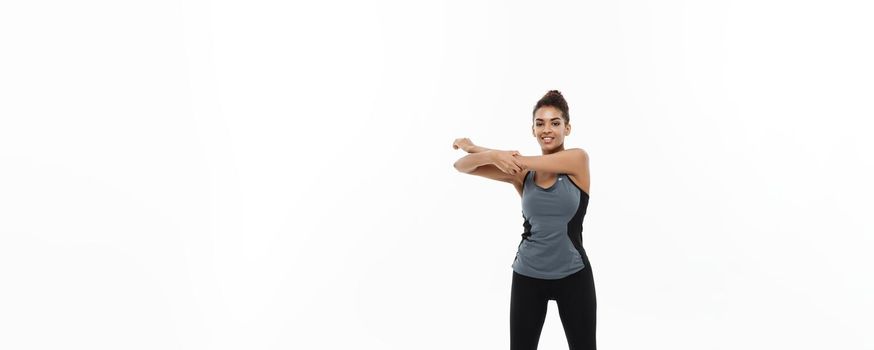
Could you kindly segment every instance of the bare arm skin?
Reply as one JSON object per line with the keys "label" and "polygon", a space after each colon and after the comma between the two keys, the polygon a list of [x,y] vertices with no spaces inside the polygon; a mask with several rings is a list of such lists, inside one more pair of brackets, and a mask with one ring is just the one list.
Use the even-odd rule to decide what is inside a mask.
{"label": "bare arm skin", "polygon": [[458,171],[466,173],[473,173],[477,168],[488,165],[492,165],[500,171],[510,175],[514,175],[522,170],[520,162],[513,156],[520,154],[516,151],[489,150],[476,153],[471,153],[461,158],[454,163],[454,166]]}
{"label": "bare arm skin", "polygon": [[492,179],[505,182],[512,182],[518,178],[518,174],[524,170],[519,160],[513,156],[522,155],[517,151],[507,151],[491,149],[475,145],[467,138],[457,138],[451,146],[455,149],[461,149],[470,153],[455,162],[454,167],[459,171],[469,174],[483,176]]}
{"label": "bare arm skin", "polygon": [[480,176],[494,180],[513,184],[519,194],[521,195],[523,185],[522,181],[527,173],[519,160],[514,157],[521,155],[518,151],[507,151],[497,150],[475,145],[468,138],[458,138],[453,143],[453,149],[461,149],[470,153],[455,162],[454,166],[458,171],[473,175]]}
{"label": "bare arm skin", "polygon": [[464,168],[464,163],[458,163],[465,161],[465,158],[472,157],[480,157],[489,158],[498,152],[504,153],[511,158],[515,157],[511,154],[519,154],[512,151],[503,151],[490,150],[481,152],[469,154],[456,162],[456,169],[468,174],[480,176],[494,180],[509,183],[513,185],[520,197],[523,191],[523,180],[528,171],[523,168],[515,173],[508,173],[503,171],[494,164],[487,164],[481,165],[470,171],[462,171]]}
{"label": "bare arm skin", "polygon": [[525,167],[537,171],[552,173],[562,173],[578,175],[583,175],[587,173],[588,165],[588,155],[583,149],[576,148],[559,151],[555,153],[538,156],[514,156],[520,160]]}
{"label": "bare arm skin", "polygon": [[480,146],[474,145],[468,149],[464,149],[469,153],[478,153],[493,150],[491,149]]}
{"label": "bare arm skin", "polygon": [[573,148],[554,153],[540,156],[513,156],[521,161],[523,167],[537,171],[549,173],[562,173],[569,174],[580,181],[585,190],[588,190],[589,182],[589,158],[588,154],[585,150],[577,148]]}
{"label": "bare arm skin", "polygon": [[473,144],[469,138],[457,138],[453,143],[453,149],[461,149],[469,153],[478,153],[493,150],[488,148],[480,146]]}

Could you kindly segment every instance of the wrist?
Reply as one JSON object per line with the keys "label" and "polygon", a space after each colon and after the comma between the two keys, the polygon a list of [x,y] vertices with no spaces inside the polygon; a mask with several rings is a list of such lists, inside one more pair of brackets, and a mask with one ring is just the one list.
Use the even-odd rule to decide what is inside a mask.
{"label": "wrist", "polygon": [[480,146],[474,145],[473,145],[469,147],[468,148],[467,152],[472,153],[477,153],[484,152],[492,150],[491,149]]}

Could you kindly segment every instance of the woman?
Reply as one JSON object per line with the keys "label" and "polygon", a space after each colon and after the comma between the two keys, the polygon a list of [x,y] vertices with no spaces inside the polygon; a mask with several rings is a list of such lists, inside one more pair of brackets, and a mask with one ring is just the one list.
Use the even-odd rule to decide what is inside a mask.
{"label": "woman", "polygon": [[590,180],[587,152],[579,148],[565,149],[563,140],[571,131],[567,103],[559,91],[551,90],[536,103],[533,112],[532,133],[541,147],[542,156],[523,156],[518,151],[490,149],[474,145],[468,138],[455,139],[453,149],[461,149],[470,153],[456,161],[454,166],[458,171],[513,184],[521,198],[524,230],[513,265],[510,313],[511,350],[536,349],[546,315],[548,299],[555,300],[570,349],[596,350],[595,332],[596,324],[596,301],[592,269],[582,243],[582,223],[588,205]]}

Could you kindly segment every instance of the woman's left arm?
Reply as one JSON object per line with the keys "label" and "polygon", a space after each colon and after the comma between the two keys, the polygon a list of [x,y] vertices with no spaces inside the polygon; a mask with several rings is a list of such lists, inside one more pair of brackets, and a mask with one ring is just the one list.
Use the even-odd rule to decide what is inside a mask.
{"label": "woman's left arm", "polygon": [[538,156],[530,156],[514,155],[525,167],[537,171],[552,173],[561,173],[578,175],[583,176],[588,172],[588,165],[589,157],[585,150],[578,148],[572,148],[550,154]]}

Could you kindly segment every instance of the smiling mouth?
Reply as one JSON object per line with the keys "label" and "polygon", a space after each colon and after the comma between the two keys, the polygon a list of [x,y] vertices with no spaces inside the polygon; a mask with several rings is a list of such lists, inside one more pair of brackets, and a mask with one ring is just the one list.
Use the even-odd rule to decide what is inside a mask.
{"label": "smiling mouth", "polygon": [[554,141],[554,137],[543,137],[542,139],[544,143],[552,143],[550,142]]}

